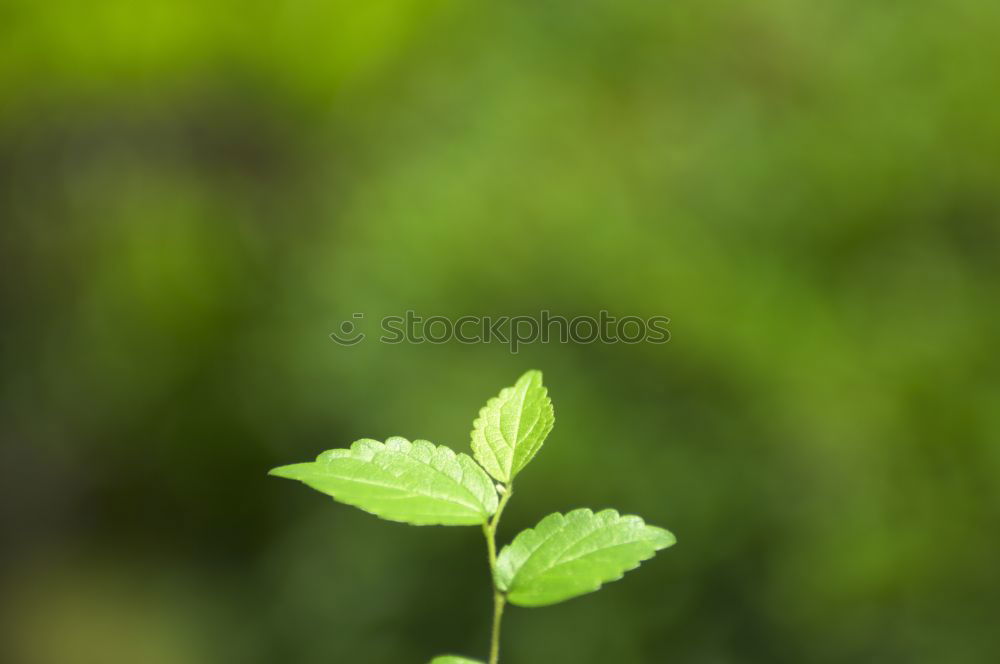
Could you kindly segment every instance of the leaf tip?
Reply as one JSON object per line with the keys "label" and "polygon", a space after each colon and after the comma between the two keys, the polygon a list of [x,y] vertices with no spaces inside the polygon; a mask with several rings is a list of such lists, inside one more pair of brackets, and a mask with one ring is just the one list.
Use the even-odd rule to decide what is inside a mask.
{"label": "leaf tip", "polygon": [[650,538],[657,550],[666,549],[676,544],[677,540],[676,536],[670,531],[656,526],[646,525],[647,531],[650,535]]}
{"label": "leaf tip", "polygon": [[529,369],[521,375],[517,381],[517,383],[533,383],[542,384],[543,380],[543,375],[541,371],[537,369]]}
{"label": "leaf tip", "polygon": [[295,476],[295,468],[302,464],[293,464],[287,465],[280,466],[270,469],[266,474],[270,476],[288,479],[297,479]]}

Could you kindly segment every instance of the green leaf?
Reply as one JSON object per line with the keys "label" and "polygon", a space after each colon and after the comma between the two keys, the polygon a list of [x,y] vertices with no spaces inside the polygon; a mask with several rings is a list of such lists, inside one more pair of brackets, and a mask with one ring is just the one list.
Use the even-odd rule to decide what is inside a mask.
{"label": "green leaf", "polygon": [[512,604],[531,607],[553,604],[599,589],[603,583],[620,579],[626,571],[636,568],[640,562],[651,558],[656,551],[673,545],[676,539],[669,531],[645,524],[639,516],[620,516],[617,511],[609,509],[595,514],[590,509],[577,509],[564,515],[557,513],[546,516],[535,528],[522,531],[499,555],[496,566],[496,584]]}
{"label": "green leaf", "polygon": [[368,439],[359,440],[348,449],[335,449],[324,452],[313,462],[281,466],[270,471],[271,475],[300,481],[319,491],[385,519],[417,525],[477,525],[485,523],[497,508],[498,499],[494,484],[483,470],[468,455],[456,453],[447,447],[420,440],[412,442],[400,437],[391,437],[384,443]]}
{"label": "green leaf", "polygon": [[479,660],[475,660],[463,657],[451,655],[449,655],[435,657],[429,664],[483,664]]}
{"label": "green leaf", "polygon": [[554,417],[552,405],[542,381],[542,373],[536,370],[525,372],[513,387],[504,388],[497,397],[490,399],[480,411],[472,432],[472,446],[476,460],[495,478],[502,482],[510,482],[532,459],[553,427]]}

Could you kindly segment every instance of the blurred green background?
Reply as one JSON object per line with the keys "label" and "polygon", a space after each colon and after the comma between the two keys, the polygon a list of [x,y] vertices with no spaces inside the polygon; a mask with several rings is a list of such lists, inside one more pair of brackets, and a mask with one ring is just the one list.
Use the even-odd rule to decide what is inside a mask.
{"label": "blurred green background", "polygon": [[[675,530],[680,544],[600,593],[545,609],[509,611],[504,625],[506,663],[987,663],[1000,653],[1000,394],[998,350],[1000,283],[1000,4],[990,0],[794,2],[368,0],[362,2],[191,0],[165,2],[1,0],[0,5],[0,279],[2,449],[0,659],[13,664],[418,663],[444,652],[484,655],[490,605],[481,532],[474,528],[412,528],[384,522],[264,473],[361,437],[418,436],[467,451],[472,419],[485,400],[528,368],[543,369],[558,416],[547,446],[523,475],[500,532],[504,541],[552,510],[613,506]],[[670,316],[668,345],[534,344],[513,356],[503,344],[336,345],[326,336],[357,311],[371,321],[410,309],[426,315],[590,314]]]}

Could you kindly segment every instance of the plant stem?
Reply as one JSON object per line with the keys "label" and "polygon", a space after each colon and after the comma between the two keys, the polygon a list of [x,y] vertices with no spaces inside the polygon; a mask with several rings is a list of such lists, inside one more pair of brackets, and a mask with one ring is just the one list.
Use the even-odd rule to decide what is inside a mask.
{"label": "plant stem", "polygon": [[503,511],[512,494],[512,486],[508,484],[502,488],[501,495],[497,510],[493,517],[483,528],[487,543],[491,582],[493,586],[493,618],[491,636],[490,652],[488,664],[498,664],[499,660],[500,630],[503,612],[506,601],[505,594],[496,587],[496,563],[497,559],[496,546],[496,530]]}
{"label": "plant stem", "polygon": [[489,659],[489,664],[498,664],[499,660],[500,630],[502,617],[506,599],[501,592],[494,590],[494,611],[491,640]]}

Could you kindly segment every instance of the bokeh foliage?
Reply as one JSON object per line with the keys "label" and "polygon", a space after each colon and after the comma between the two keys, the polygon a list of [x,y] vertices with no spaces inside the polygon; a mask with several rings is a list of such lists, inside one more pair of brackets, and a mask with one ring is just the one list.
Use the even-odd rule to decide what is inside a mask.
{"label": "bokeh foliage", "polygon": [[[483,651],[489,606],[479,533],[438,529],[434,535],[384,523],[265,477],[267,468],[360,438],[404,435],[467,449],[468,423],[486,397],[531,366],[543,369],[560,417],[545,449],[518,483],[528,499],[511,504],[502,539],[549,512],[609,504],[670,526],[683,544],[643,569],[644,583],[622,584],[560,607],[508,614],[506,656],[509,662],[863,662],[979,664],[995,659],[1000,538],[1000,391],[997,359],[1000,226],[1000,4],[986,0],[798,2],[513,1],[489,4],[448,1],[293,2],[4,0],[0,6],[0,253],[3,581],[0,659],[19,664],[419,662],[442,650]],[[426,314],[668,314],[673,337],[669,345],[532,345],[513,357],[503,345],[335,345],[325,336],[355,311],[372,321],[410,309]]]}

